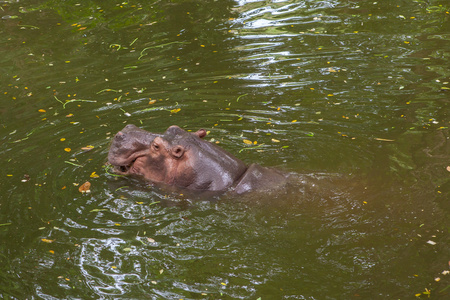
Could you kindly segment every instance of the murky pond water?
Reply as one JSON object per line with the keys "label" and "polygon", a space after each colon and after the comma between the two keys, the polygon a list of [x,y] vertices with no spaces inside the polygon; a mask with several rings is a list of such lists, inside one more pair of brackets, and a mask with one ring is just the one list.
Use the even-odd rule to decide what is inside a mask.
{"label": "murky pond water", "polygon": [[[0,163],[0,297],[7,299],[82,299],[115,298],[140,299],[410,299],[416,296],[444,299],[450,295],[450,204],[449,105],[450,93],[450,7],[448,1],[352,1],[348,0],[246,1],[1,1],[0,44]],[[275,194],[240,197],[225,196],[202,200],[165,192],[133,179],[114,176],[104,167],[111,137],[130,122],[152,132],[162,132],[173,123],[188,130],[208,129],[208,139],[246,161],[298,173],[302,180]],[[89,180],[92,193],[81,194],[78,187]]]}

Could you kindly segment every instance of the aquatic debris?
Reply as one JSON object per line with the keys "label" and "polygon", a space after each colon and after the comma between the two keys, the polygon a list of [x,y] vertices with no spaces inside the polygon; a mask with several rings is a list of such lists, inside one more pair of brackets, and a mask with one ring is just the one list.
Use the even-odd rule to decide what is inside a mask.
{"label": "aquatic debris", "polygon": [[87,181],[79,187],[79,192],[84,193],[82,194],[86,193],[90,193],[91,182]]}
{"label": "aquatic debris", "polygon": [[56,240],[45,239],[47,238],[42,238],[41,241],[47,243],[52,243]]}
{"label": "aquatic debris", "polygon": [[83,167],[83,166],[69,161],[65,161],[65,163],[70,164],[77,167]]}
{"label": "aquatic debris", "polygon": [[95,171],[91,173],[90,176],[92,178],[98,178],[101,177],[97,174],[96,173]]}
{"label": "aquatic debris", "polygon": [[69,100],[65,102],[64,102],[60,100],[55,96],[54,97],[55,99],[63,105],[63,109],[65,109],[65,107],[68,103],[75,102],[96,102],[98,101],[92,100],[76,99]]}
{"label": "aquatic debris", "polygon": [[143,57],[147,55],[145,52],[150,49],[154,48],[158,48],[173,44],[189,44],[189,42],[185,42],[173,41],[175,42],[171,42],[163,44],[153,46],[144,48],[140,53],[140,55],[138,59],[139,60]]}

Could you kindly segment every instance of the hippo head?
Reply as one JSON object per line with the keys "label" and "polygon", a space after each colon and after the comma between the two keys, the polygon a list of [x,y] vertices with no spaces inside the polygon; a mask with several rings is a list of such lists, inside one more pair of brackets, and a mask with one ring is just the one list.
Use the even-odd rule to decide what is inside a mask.
{"label": "hippo head", "polygon": [[211,191],[223,191],[228,188],[243,175],[247,168],[243,162],[224,150],[209,142],[202,140],[206,135],[206,131],[201,129],[194,133],[189,133],[177,126],[170,126],[164,134],[156,134],[148,132],[133,125],[127,125],[124,129],[116,134],[109,150],[108,159],[117,173],[125,175],[138,175],[153,183],[162,183],[192,190]]}

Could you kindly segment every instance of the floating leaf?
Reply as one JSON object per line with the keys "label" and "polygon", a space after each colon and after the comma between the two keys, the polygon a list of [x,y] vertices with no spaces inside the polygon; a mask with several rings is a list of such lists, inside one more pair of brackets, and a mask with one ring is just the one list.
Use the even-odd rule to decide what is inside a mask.
{"label": "floating leaf", "polygon": [[94,209],[90,210],[90,212],[97,212],[108,211],[108,209]]}
{"label": "floating leaf", "polygon": [[252,145],[253,144],[250,140],[244,139],[243,141],[245,144]]}
{"label": "floating leaf", "polygon": [[169,112],[173,113],[177,113],[182,109],[180,108],[176,108],[178,109],[174,109]]}
{"label": "floating leaf", "polygon": [[71,151],[71,148],[65,148],[64,151],[69,152]]}
{"label": "floating leaf", "polygon": [[47,111],[43,109],[39,109],[38,111],[43,113]]}
{"label": "floating leaf", "polygon": [[273,139],[272,138],[272,142],[274,142],[279,143],[280,141],[281,140]]}
{"label": "floating leaf", "polygon": [[89,151],[95,148],[93,147],[95,146],[89,145],[88,145],[85,147],[80,148],[85,151]]}
{"label": "floating leaf", "polygon": [[147,238],[148,242],[153,243],[155,243],[155,240],[151,238]]}
{"label": "floating leaf", "polygon": [[90,177],[92,178],[96,178],[100,177],[98,174],[97,175],[95,171],[91,173]]}
{"label": "floating leaf", "polygon": [[41,241],[47,243],[52,243],[56,240],[53,240],[42,238]]}
{"label": "floating leaf", "polygon": [[79,187],[79,192],[84,193],[89,193],[90,191],[91,183],[87,181],[88,182],[86,182]]}

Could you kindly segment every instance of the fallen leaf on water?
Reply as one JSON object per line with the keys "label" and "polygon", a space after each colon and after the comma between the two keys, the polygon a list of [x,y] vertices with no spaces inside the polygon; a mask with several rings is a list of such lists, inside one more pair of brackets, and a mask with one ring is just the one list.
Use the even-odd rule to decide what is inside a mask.
{"label": "fallen leaf on water", "polygon": [[92,178],[96,178],[101,177],[97,174],[95,173],[97,172],[92,172],[90,176]]}
{"label": "fallen leaf on water", "polygon": [[436,242],[430,240],[426,242],[429,244],[432,245],[436,245]]}
{"label": "fallen leaf on water", "polygon": [[47,111],[43,109],[39,109],[38,111],[43,113]]}
{"label": "fallen leaf on water", "polygon": [[450,166],[447,166],[446,170],[450,172]]}
{"label": "fallen leaf on water", "polygon": [[243,141],[244,143],[249,145],[253,144],[250,140],[244,139]]}
{"label": "fallen leaf on water", "polygon": [[86,146],[81,148],[81,149],[85,151],[89,151],[95,148],[93,147],[95,146],[89,145]]}
{"label": "fallen leaf on water", "polygon": [[151,238],[147,238],[148,242],[153,243],[155,243],[155,240]]}
{"label": "fallen leaf on water", "polygon": [[374,138],[375,140],[382,141],[392,142],[396,140],[387,139],[379,138]]}
{"label": "fallen leaf on water", "polygon": [[279,143],[280,141],[281,140],[273,139],[272,138],[272,142],[274,142]]}
{"label": "fallen leaf on water", "polygon": [[71,148],[65,148],[64,151],[69,152],[71,151]]}
{"label": "fallen leaf on water", "polygon": [[41,241],[47,243],[52,243],[56,240],[53,240],[42,238]]}
{"label": "fallen leaf on water", "polygon": [[88,182],[83,183],[79,188],[79,192],[84,193],[89,193],[90,191],[91,183],[87,181]]}
{"label": "fallen leaf on water", "polygon": [[53,254],[56,252],[53,250],[49,250],[50,253]]}
{"label": "fallen leaf on water", "polygon": [[93,209],[89,212],[97,212],[108,211],[108,209]]}
{"label": "fallen leaf on water", "polygon": [[176,113],[180,111],[182,109],[180,108],[176,108],[178,109],[174,109],[169,112],[173,113]]}

